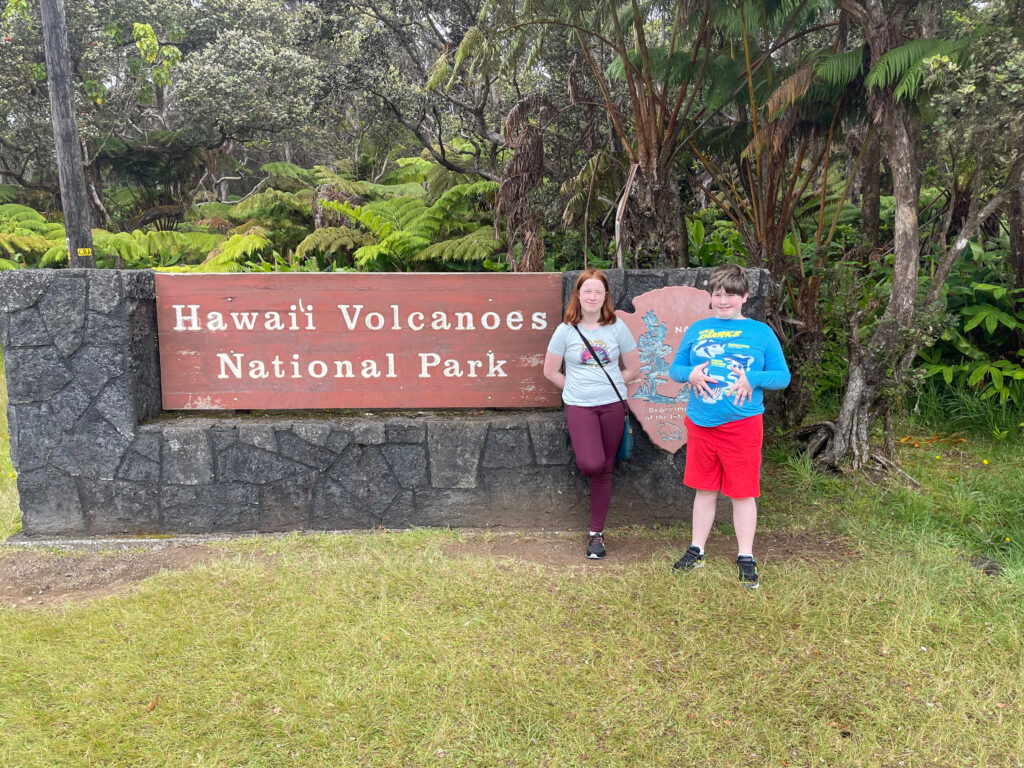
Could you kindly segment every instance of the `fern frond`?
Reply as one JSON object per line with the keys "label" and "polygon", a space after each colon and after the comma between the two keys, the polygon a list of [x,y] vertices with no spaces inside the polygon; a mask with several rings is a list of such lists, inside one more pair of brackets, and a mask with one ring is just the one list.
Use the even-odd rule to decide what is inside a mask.
{"label": "fern frond", "polygon": [[412,183],[421,184],[426,181],[430,173],[436,164],[420,157],[397,158],[396,162],[399,168],[388,173],[382,180],[382,185],[398,185]]}
{"label": "fern frond", "polygon": [[271,244],[266,231],[258,227],[254,227],[246,233],[232,236],[212,250],[206,260],[201,264],[192,269],[196,272],[238,272],[243,270],[245,260],[253,258],[268,249]]}
{"label": "fern frond", "polygon": [[781,83],[769,97],[766,103],[767,110],[770,118],[774,119],[779,113],[805,96],[813,79],[814,69],[811,64],[803,67]]}
{"label": "fern frond", "polygon": [[346,227],[325,227],[314,231],[303,240],[297,247],[295,251],[295,259],[305,259],[319,255],[333,256],[352,253],[364,245],[373,244],[372,236],[367,233]]}
{"label": "fern frond", "polygon": [[415,182],[409,182],[398,184],[380,184],[369,182],[359,182],[367,191],[365,196],[374,196],[382,198],[405,197],[424,197],[426,193],[421,183]]}
{"label": "fern frond", "polygon": [[430,91],[436,90],[450,73],[450,67],[447,53],[440,56],[429,69],[427,79],[425,86],[425,90]]}
{"label": "fern frond", "polygon": [[814,65],[814,75],[821,81],[831,86],[844,87],[855,80],[864,70],[865,62],[866,46],[862,45],[850,51],[831,55]]}
{"label": "fern frond", "polygon": [[472,26],[465,34],[456,51],[450,77],[448,82],[445,87],[446,90],[450,89],[454,82],[456,76],[467,58],[476,55],[484,45],[486,41],[483,31],[479,26]]}
{"label": "fern frond", "polygon": [[145,262],[149,259],[149,251],[145,244],[130,233],[112,233],[101,230],[94,230],[93,239],[97,257],[116,255],[120,257],[127,266],[133,267]]}
{"label": "fern frond", "polygon": [[623,181],[624,170],[621,161],[616,157],[604,152],[598,152],[589,159],[577,176],[566,180],[561,187],[561,194],[567,199],[562,215],[563,227],[567,229],[583,224],[582,219],[589,199],[591,208],[590,214],[591,220],[607,210],[607,204],[601,201],[601,196],[610,199],[614,198]]}
{"label": "fern frond", "polygon": [[457,185],[473,182],[477,178],[466,174],[454,172],[438,164],[434,164],[427,178],[427,194],[425,198],[428,205],[433,204],[448,190]]}
{"label": "fern frond", "polygon": [[236,222],[251,218],[290,218],[297,215],[303,218],[311,218],[311,190],[306,190],[307,194],[300,192],[291,193],[273,189],[266,189],[240,202],[229,213],[228,218]]}
{"label": "fern frond", "polygon": [[0,206],[0,221],[5,220],[19,222],[32,220],[45,222],[45,218],[36,210],[27,206],[13,203],[7,203]]}
{"label": "fern frond", "polygon": [[[56,245],[50,240],[22,229],[19,233],[11,234],[0,232],[0,254],[9,257],[21,255],[26,263],[30,265],[43,258],[46,253]],[[58,247],[67,248],[62,241]]]}
{"label": "fern frond", "polygon": [[328,184],[334,187],[335,190],[348,196],[356,196],[365,197],[370,193],[365,183],[346,178],[339,174],[324,166],[317,166],[313,168],[314,179],[317,185],[323,185]]}
{"label": "fern frond", "polygon": [[271,162],[260,166],[260,170],[270,176],[274,176],[293,179],[312,185],[315,180],[314,172],[289,162]]}
{"label": "fern frond", "polygon": [[412,260],[418,262],[435,261],[445,263],[453,261],[462,263],[482,261],[505,249],[503,241],[494,238],[493,227],[485,226],[477,229],[464,236],[447,240],[430,245],[416,253]]}
{"label": "fern frond", "polygon": [[[916,97],[915,76],[903,80],[910,70],[920,67],[925,60],[938,55],[952,56],[963,50],[967,43],[967,39],[958,40],[940,39],[914,39],[903,45],[888,51],[882,55],[868,73],[865,79],[865,87],[870,89],[875,88],[902,87],[903,97],[910,98]],[[916,85],[920,84],[920,77],[916,77]]]}
{"label": "fern frond", "polygon": [[66,267],[69,262],[69,258],[67,248],[63,243],[58,245],[54,245],[48,250],[45,253],[40,260],[38,266],[40,268],[57,268]]}
{"label": "fern frond", "polygon": [[6,271],[10,270],[19,269],[24,265],[18,264],[19,263],[4,258],[0,258],[0,271]]}
{"label": "fern frond", "polygon": [[338,204],[331,201],[323,201],[322,205],[326,208],[345,215],[366,229],[380,241],[390,235],[394,228],[394,224],[372,210],[367,210],[367,206],[352,206],[347,203]]}

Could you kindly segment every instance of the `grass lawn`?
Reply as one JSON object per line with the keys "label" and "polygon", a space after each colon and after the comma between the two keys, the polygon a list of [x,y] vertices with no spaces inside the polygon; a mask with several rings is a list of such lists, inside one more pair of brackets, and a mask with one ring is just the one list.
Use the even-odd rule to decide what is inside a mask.
{"label": "grass lawn", "polygon": [[[769,450],[761,529],[844,538],[856,556],[843,559],[778,558],[762,561],[763,588],[753,593],[738,586],[732,564],[720,556],[687,577],[674,577],[665,558],[615,565],[615,538],[680,536],[681,530],[611,531],[607,562],[563,567],[484,556],[450,557],[445,548],[466,535],[446,530],[240,539],[216,545],[223,556],[189,571],[160,573],[129,593],[38,611],[0,605],[0,765],[22,768],[64,766],[692,766],[1019,766],[1024,752],[1024,479],[1024,447],[1018,442],[974,438],[962,443],[921,433],[901,445],[901,461],[922,487],[820,476],[784,449]],[[8,458],[0,450],[0,533],[11,533],[18,520]],[[985,576],[965,559],[982,553],[1007,565],[1001,576]]]}

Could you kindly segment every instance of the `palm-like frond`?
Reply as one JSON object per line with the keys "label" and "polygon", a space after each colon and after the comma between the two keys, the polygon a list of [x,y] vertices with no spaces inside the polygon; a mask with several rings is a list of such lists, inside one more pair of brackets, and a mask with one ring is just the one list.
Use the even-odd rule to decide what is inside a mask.
{"label": "palm-like frond", "polygon": [[894,96],[898,99],[914,99],[917,95],[924,72],[923,67],[925,61],[935,56],[956,56],[967,47],[968,40],[930,39],[916,39],[884,53],[870,70],[865,79],[865,86],[870,89],[894,87]]}
{"label": "palm-like frond", "polygon": [[345,177],[324,166],[317,166],[313,168],[314,179],[317,185],[323,185],[328,184],[334,187],[335,190],[348,196],[356,196],[365,197],[370,193],[365,183],[352,180]]}
{"label": "palm-like frond", "polygon": [[[647,53],[651,76],[654,81],[671,86],[677,86],[694,79],[700,72],[702,65],[701,61],[692,61],[689,51],[677,50],[670,54],[665,46],[647,48]],[[608,66],[606,73],[609,78],[615,80],[623,79],[625,75],[625,65],[622,58],[618,57]],[[641,51],[634,50],[627,52],[628,60],[635,70],[642,71],[645,67]]]}
{"label": "palm-like frond", "polygon": [[292,163],[282,161],[269,163],[262,165],[259,169],[270,176],[294,179],[312,185],[315,181],[315,174],[312,170],[306,169]]}
{"label": "palm-like frond", "polygon": [[466,263],[483,261],[504,249],[504,244],[502,240],[495,239],[493,227],[483,226],[463,236],[454,238],[430,245],[415,254],[413,260],[418,262],[435,261],[443,263],[452,262],[459,262]]}
{"label": "palm-like frond", "polygon": [[395,160],[399,168],[388,173],[382,180],[382,185],[402,185],[410,183],[421,184],[426,181],[436,164],[421,157],[406,157]]}
{"label": "palm-like frond", "polygon": [[[48,250],[54,247],[53,241],[24,230],[22,234],[10,234],[0,232],[0,255],[10,258],[19,254],[27,264],[32,264],[42,259]],[[59,247],[66,248],[62,242]]]}
{"label": "palm-like frond", "polygon": [[271,243],[267,232],[258,227],[254,227],[244,234],[237,234],[232,236],[212,251],[203,263],[191,269],[192,272],[239,272],[244,270],[244,262],[248,259],[252,259],[269,250]]}
{"label": "palm-like frond", "polygon": [[813,65],[805,65],[784,81],[774,90],[765,103],[770,117],[774,118],[780,112],[795,103],[806,95],[812,82],[814,73]]}
{"label": "palm-like frond", "polygon": [[326,227],[315,230],[298,245],[295,251],[296,259],[305,259],[321,255],[334,257],[340,254],[351,254],[359,248],[374,241],[371,234],[347,227]]}
{"label": "palm-like frond", "polygon": [[[605,212],[609,205],[601,199],[614,199],[624,183],[625,171],[619,159],[604,152],[598,152],[589,159],[577,176],[568,179],[562,184],[561,193],[567,200],[562,215],[563,228],[569,229],[579,226],[585,226]],[[583,222],[589,202],[589,222]]]}
{"label": "palm-like frond", "polygon": [[852,50],[828,56],[814,65],[814,74],[817,79],[831,86],[845,87],[856,79],[865,69],[866,46],[863,44]]}

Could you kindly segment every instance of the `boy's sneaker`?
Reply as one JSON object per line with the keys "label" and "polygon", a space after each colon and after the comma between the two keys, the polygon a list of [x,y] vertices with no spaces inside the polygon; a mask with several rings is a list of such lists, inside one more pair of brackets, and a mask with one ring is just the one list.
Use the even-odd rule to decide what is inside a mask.
{"label": "boy's sneaker", "polygon": [[687,573],[698,568],[704,567],[705,563],[705,555],[701,553],[699,547],[691,545],[677,562],[673,566],[672,570],[676,573]]}
{"label": "boy's sneaker", "polygon": [[753,557],[746,556],[737,558],[737,563],[740,583],[745,587],[749,589],[757,589],[759,586],[759,574],[756,561]]}
{"label": "boy's sneaker", "polygon": [[603,533],[599,533],[588,536],[587,544],[586,557],[590,559],[600,559],[605,557],[606,553],[603,537]]}

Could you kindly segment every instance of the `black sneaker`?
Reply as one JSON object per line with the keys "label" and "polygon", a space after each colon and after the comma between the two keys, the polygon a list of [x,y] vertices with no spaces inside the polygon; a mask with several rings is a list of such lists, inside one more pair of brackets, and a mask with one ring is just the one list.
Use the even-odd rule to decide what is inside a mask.
{"label": "black sneaker", "polygon": [[587,544],[586,557],[590,559],[600,559],[605,557],[606,553],[603,537],[603,533],[598,533],[588,536]]}
{"label": "black sneaker", "polygon": [[759,586],[759,574],[756,561],[753,557],[746,556],[737,558],[737,563],[740,583],[745,587],[749,589],[757,589]]}
{"label": "black sneaker", "polygon": [[698,568],[704,567],[705,563],[705,555],[701,553],[698,547],[691,545],[677,562],[672,567],[673,572],[678,573],[687,573]]}

